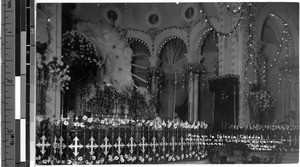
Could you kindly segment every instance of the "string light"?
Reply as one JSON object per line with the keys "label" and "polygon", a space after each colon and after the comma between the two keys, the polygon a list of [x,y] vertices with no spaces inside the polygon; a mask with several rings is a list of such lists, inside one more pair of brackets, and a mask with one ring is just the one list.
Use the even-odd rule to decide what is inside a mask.
{"label": "string light", "polygon": [[[225,32],[218,31],[210,22],[208,18],[202,8],[201,10],[200,8],[199,12],[202,13],[203,17],[205,21],[208,25],[208,26],[216,31],[218,36],[220,35],[221,36],[225,37],[233,35],[236,31],[236,30],[243,18],[244,10],[245,9],[241,8],[241,13],[240,11],[241,15],[240,13],[241,16],[239,20],[238,19],[237,23],[230,32],[227,33]],[[241,5],[244,6],[244,4]]]}
{"label": "string light", "polygon": [[[252,43],[254,40],[254,30],[252,25],[253,20],[255,20],[254,17],[252,8],[252,4],[247,4],[250,6],[246,9],[248,9],[249,16],[247,17],[248,29],[245,30],[248,32],[249,37],[247,43],[248,49],[248,58],[246,62],[244,74],[244,79],[246,83],[247,81],[248,67],[249,65],[253,67],[254,71],[255,69],[255,65],[256,63],[254,62],[255,54],[255,49],[253,44]],[[252,81],[251,81],[247,84],[252,84]],[[255,81],[256,82],[257,82],[256,78]]]}
{"label": "string light", "polygon": [[142,44],[146,46],[151,56],[152,52],[150,48],[147,44],[147,43],[142,40],[135,38],[128,38],[127,41],[128,43],[137,42]]}
{"label": "string light", "polygon": [[159,53],[160,55],[160,53],[162,49],[165,45],[166,43],[174,39],[179,39],[183,40],[183,39],[177,36],[173,36],[171,37],[170,37],[166,40],[165,40],[159,49],[158,55]]}

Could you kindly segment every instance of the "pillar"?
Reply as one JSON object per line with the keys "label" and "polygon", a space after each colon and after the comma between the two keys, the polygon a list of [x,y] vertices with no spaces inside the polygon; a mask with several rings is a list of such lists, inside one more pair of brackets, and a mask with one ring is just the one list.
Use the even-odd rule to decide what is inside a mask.
{"label": "pillar", "polygon": [[[51,41],[49,46],[50,50],[49,56],[53,56],[53,57],[62,55],[61,54],[61,15],[62,17],[61,8],[61,4],[45,4],[45,12],[49,12],[53,15],[49,18],[50,23],[52,27],[50,34]],[[47,118],[51,118],[56,117],[56,118],[60,117],[61,113],[61,91],[57,89],[47,89],[46,94],[46,96],[44,100],[46,100],[46,106],[45,110]]]}

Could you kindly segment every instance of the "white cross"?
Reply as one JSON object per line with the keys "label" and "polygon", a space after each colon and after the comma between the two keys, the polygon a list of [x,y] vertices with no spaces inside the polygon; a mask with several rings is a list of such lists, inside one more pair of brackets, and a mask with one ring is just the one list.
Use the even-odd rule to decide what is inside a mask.
{"label": "white cross", "polygon": [[145,150],[145,145],[147,148],[148,144],[144,141],[146,140],[143,135],[142,139],[142,143],[143,144],[139,143],[139,146],[142,147],[142,151],[144,154]]}
{"label": "white cross", "polygon": [[97,148],[99,146],[96,144],[94,144],[94,140],[95,141],[93,137],[92,136],[89,140],[90,142],[91,143],[85,146],[85,147],[91,150],[89,153],[91,154],[89,155],[93,155],[94,153],[94,148]]}
{"label": "white cross", "polygon": [[187,138],[188,141],[189,139],[189,147],[190,145],[189,150],[191,151],[192,150],[192,146],[193,142],[192,144],[192,138]]}
{"label": "white cross", "polygon": [[154,142],[150,143],[151,148],[152,146],[153,148],[152,150],[154,154],[156,151],[156,146],[160,145],[156,143],[156,138],[154,137],[153,136],[152,141]]}
{"label": "white cross", "polygon": [[112,146],[109,142],[108,144],[109,139],[106,137],[104,138],[105,144],[101,144],[100,146],[103,150],[103,147],[105,151],[104,152],[105,155],[109,154],[108,153],[108,148],[111,148]]}
{"label": "white cross", "polygon": [[164,153],[166,149],[165,148],[166,145],[168,145],[168,143],[165,143],[165,137],[163,135],[162,139],[162,143],[160,145],[164,147],[162,149]]}
{"label": "white cross", "polygon": [[76,143],[73,145],[73,142],[70,146],[69,144],[69,148],[73,149],[74,147],[74,155],[77,156],[79,154],[78,149],[79,148],[80,149],[84,146],[82,145],[78,142],[79,140],[77,136],[72,140]]}
{"label": "white cross", "polygon": [[62,151],[66,146],[63,142],[64,138],[63,140],[62,135],[59,140],[60,140],[59,146],[60,148],[60,152],[59,152],[61,156],[63,153],[63,151]]}
{"label": "white cross", "polygon": [[195,140],[197,140],[197,150],[201,149],[200,148],[200,141],[199,137]]}
{"label": "white cross", "polygon": [[182,136],[180,139],[181,143],[180,141],[181,149],[182,152],[184,149],[185,142],[183,142],[184,140]]}
{"label": "white cross", "polygon": [[52,143],[54,150],[53,148],[54,151],[54,155],[56,152],[57,147],[58,149],[58,143],[56,141],[57,139],[55,135],[54,140],[53,145]]}
{"label": "white cross", "polygon": [[134,140],[132,136],[129,140],[130,140],[130,145],[128,142],[127,147],[131,148],[130,149],[129,151],[132,155],[134,151],[133,148],[134,147],[138,146],[133,142]]}
{"label": "white cross", "polygon": [[121,154],[122,150],[121,152],[121,148],[125,146],[122,142],[121,144],[122,138],[121,140],[120,135],[117,139],[118,143],[117,142],[114,146],[115,148],[119,148],[118,149],[117,153],[120,154]]}
{"label": "white cross", "polygon": [[45,148],[46,146],[46,148],[50,146],[51,144],[47,142],[45,143],[46,137],[44,135],[40,138],[42,139],[42,143],[40,143],[40,142],[35,145],[42,148],[40,152],[43,154],[46,152]]}
{"label": "white cross", "polygon": [[172,151],[175,151],[175,145],[177,145],[177,143],[175,143],[175,139],[173,135],[171,139],[172,141],[171,145],[172,143]]}

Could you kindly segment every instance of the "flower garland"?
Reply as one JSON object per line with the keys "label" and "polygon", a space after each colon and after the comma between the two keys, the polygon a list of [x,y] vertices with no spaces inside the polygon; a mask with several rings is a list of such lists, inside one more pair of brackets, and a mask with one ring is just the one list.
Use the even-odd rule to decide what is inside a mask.
{"label": "flower garland", "polygon": [[61,126],[78,127],[92,129],[96,129],[100,126],[110,126],[117,127],[130,125],[131,126],[142,127],[146,127],[150,128],[154,130],[161,130],[162,128],[173,129],[202,129],[204,130],[208,128],[208,124],[204,121],[199,121],[193,123],[193,124],[186,122],[188,121],[172,120],[162,120],[158,117],[152,120],[138,119],[128,119],[114,118],[116,117],[110,118],[108,117],[104,118],[92,117],[94,116],[89,117],[85,115],[83,116],[76,116],[71,118],[70,116],[66,117],[66,118],[62,116],[59,118],[52,118],[51,120],[48,118],[41,117],[37,118],[38,125],[39,124],[47,124],[55,126]]}
{"label": "flower garland", "polygon": [[[159,93],[161,93],[162,90],[164,85],[165,75],[164,71],[160,68],[153,68],[151,69],[147,69],[146,73],[148,86],[148,89],[149,91],[152,86],[152,78],[154,75],[157,79],[157,83],[158,83],[156,90]],[[150,90],[153,91],[155,90]]]}
{"label": "flower garland", "polygon": [[[183,78],[183,83],[187,84],[189,80],[189,75],[192,74],[196,74],[198,76],[202,74],[203,76],[206,72],[206,70],[204,66],[200,63],[187,63],[183,68],[182,72]],[[193,78],[194,80],[194,77]]]}

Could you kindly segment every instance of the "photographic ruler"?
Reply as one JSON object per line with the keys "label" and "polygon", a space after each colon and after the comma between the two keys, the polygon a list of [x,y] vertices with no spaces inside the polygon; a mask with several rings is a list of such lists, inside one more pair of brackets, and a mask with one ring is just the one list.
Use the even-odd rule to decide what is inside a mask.
{"label": "photographic ruler", "polygon": [[33,151],[35,147],[34,142],[34,134],[30,134],[35,132],[34,120],[30,117],[30,113],[34,113],[34,93],[33,88],[34,83],[35,63],[34,57],[35,52],[34,19],[34,0],[2,0],[1,3],[1,166],[16,166],[25,167],[33,166],[35,161],[33,157],[35,156]]}

